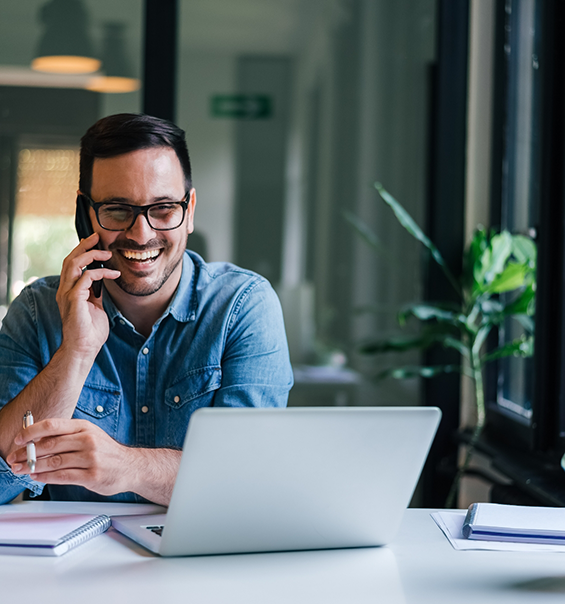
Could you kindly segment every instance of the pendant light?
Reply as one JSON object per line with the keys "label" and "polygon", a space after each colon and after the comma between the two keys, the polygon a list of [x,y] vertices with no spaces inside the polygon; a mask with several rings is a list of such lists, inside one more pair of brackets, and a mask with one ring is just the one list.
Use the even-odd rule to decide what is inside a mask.
{"label": "pendant light", "polygon": [[35,56],[32,62],[32,69],[44,72],[73,74],[92,73],[100,69],[101,61],[96,57],[88,32],[88,14],[81,0],[51,0],[42,6],[39,12],[39,17],[44,26],[44,31],[37,48]]}
{"label": "pendant light", "polygon": [[104,30],[102,57],[103,75],[92,77],[85,88],[98,92],[115,93],[131,92],[140,89],[140,80],[133,76],[133,71],[127,57],[125,38],[125,24],[120,22],[107,22],[103,24]]}

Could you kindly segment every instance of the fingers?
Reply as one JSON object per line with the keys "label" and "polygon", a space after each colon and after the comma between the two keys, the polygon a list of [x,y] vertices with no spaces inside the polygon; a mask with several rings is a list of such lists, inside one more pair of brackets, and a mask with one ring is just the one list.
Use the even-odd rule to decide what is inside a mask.
{"label": "fingers", "polygon": [[[72,468],[77,469],[84,469],[88,467],[88,457],[79,451],[71,451],[66,453],[60,453],[41,457],[37,457],[34,470],[33,475],[43,475],[44,473],[63,470]],[[16,474],[32,474],[27,463],[27,459],[22,459],[19,451],[18,459],[11,464],[12,472]],[[25,458],[25,448],[23,450]],[[44,477],[41,477],[42,482]]]}
{"label": "fingers", "polygon": [[81,241],[77,247],[73,249],[69,255],[64,259],[61,275],[61,286],[64,292],[70,290],[80,278],[83,273],[83,269],[96,260],[101,262],[108,261],[112,256],[112,252],[106,250],[92,249],[98,242],[98,234],[96,233],[88,238]]}
{"label": "fingers", "polygon": [[34,475],[70,467],[77,468],[86,468],[92,452],[95,448],[95,436],[92,424],[83,420],[50,419],[39,422],[19,432],[14,439],[15,444],[24,446],[14,451],[6,458],[6,462],[11,465],[13,472],[17,474],[29,474],[26,445],[31,442],[35,442],[36,454],[37,458]]}
{"label": "fingers", "polygon": [[[31,479],[50,484],[75,484],[108,495],[127,490],[124,476],[129,466],[127,462],[127,448],[118,443],[102,430],[90,422],[76,419],[49,419],[40,421],[26,429],[19,432],[16,438],[18,445],[24,445],[7,456],[6,460],[11,466],[14,473],[19,475],[29,474]],[[30,473],[27,461],[25,444],[35,441],[37,456],[34,472]]]}
{"label": "fingers", "polygon": [[92,247],[99,242],[99,235],[96,233],[81,241],[64,260],[57,295],[57,300],[62,313],[66,313],[69,303],[89,300],[101,308],[102,302],[100,298],[96,299],[91,295],[91,287],[94,282],[104,279],[116,279],[120,276],[120,272],[109,268],[99,268],[83,270],[95,261],[106,262],[112,257],[112,252]]}
{"label": "fingers", "polygon": [[[121,273],[117,270],[105,268],[85,270],[79,279],[75,281],[73,289],[67,293],[69,300],[72,300],[74,295],[78,299],[89,299],[91,294],[90,289],[94,282],[104,279],[109,279],[113,280],[118,278]],[[100,305],[102,304],[100,298]]]}
{"label": "fingers", "polygon": [[89,422],[84,420],[72,419],[50,418],[49,419],[41,420],[26,428],[17,433],[14,439],[14,443],[19,446],[24,446],[31,442],[36,442],[44,438],[73,434],[87,430],[93,425]]}

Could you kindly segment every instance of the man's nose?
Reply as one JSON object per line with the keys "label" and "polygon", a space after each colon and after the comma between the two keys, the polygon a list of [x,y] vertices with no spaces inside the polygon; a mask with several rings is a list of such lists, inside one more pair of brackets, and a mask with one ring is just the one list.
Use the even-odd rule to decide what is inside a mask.
{"label": "man's nose", "polygon": [[128,237],[133,240],[142,245],[146,243],[155,236],[155,232],[148,223],[147,218],[143,215],[139,213],[134,223],[126,232]]}

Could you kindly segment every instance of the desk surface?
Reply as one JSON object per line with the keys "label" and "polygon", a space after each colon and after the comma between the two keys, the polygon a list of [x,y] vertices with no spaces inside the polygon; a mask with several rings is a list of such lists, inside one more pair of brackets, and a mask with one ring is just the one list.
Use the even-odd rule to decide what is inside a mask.
{"label": "desk surface", "polygon": [[[309,603],[340,604],[382,603],[393,604],[453,603],[458,604],[506,604],[563,602],[565,594],[565,554],[474,551],[455,551],[434,523],[427,510],[407,510],[398,538],[388,548],[379,548],[163,559],[152,555],[126,538],[112,530],[59,558],[0,556],[0,601],[12,603],[26,601],[41,604],[63,604],[70,602],[81,604],[111,604],[118,602],[140,604],[172,604],[177,602],[247,604]],[[30,511],[42,503],[23,503]]]}

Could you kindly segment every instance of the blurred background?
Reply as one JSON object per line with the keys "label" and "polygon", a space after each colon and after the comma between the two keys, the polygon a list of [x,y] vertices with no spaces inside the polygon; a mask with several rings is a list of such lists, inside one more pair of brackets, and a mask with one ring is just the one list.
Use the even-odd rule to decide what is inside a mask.
{"label": "blurred background", "polygon": [[[121,112],[143,112],[171,119],[186,131],[197,193],[196,230],[187,243],[208,261],[230,261],[261,274],[271,281],[281,298],[296,384],[288,400],[290,405],[440,405],[444,418],[424,475],[424,504],[442,505],[455,470],[460,426],[473,425],[473,401],[458,373],[432,379],[374,380],[381,371],[395,366],[459,362],[443,349],[372,357],[358,353],[360,343],[398,333],[396,315],[401,306],[421,300],[450,301],[450,287],[423,249],[401,226],[374,189],[379,180],[434,241],[456,275],[461,269],[463,247],[479,222],[540,238],[539,317],[563,316],[565,293],[557,288],[563,277],[563,170],[565,86],[561,71],[565,58],[559,27],[565,24],[565,9],[557,0],[155,0],[2,0],[0,7],[0,311],[34,278],[58,273],[63,259],[77,243],[73,220],[78,174],[78,145],[85,130],[100,117]],[[565,451],[565,354],[561,347],[563,318],[553,324],[536,321],[536,354],[534,360],[512,359],[496,365],[487,378],[490,419],[526,451]],[[374,244],[371,248],[344,216],[354,216]],[[403,333],[418,333],[410,322]]]}
{"label": "blurred background", "polygon": [[[392,329],[398,304],[418,299],[421,294],[419,250],[380,201],[372,183],[379,179],[422,223],[426,196],[426,149],[429,124],[430,69],[434,62],[436,9],[434,0],[386,2],[355,0],[194,0],[177,2],[174,121],[186,131],[197,193],[196,234],[188,244],[210,261],[230,261],[263,274],[277,289],[284,309],[293,364],[327,367],[335,370],[302,370],[298,378],[319,385],[305,395],[319,403],[372,404],[375,387],[342,367],[356,368],[355,345],[367,335]],[[97,118],[117,112],[144,112],[145,3],[140,0],[4,0],[0,9],[0,161],[11,166],[2,173],[3,198],[0,251],[0,301],[7,305],[30,279],[59,272],[62,260],[75,243],[73,217],[78,168],[78,139]],[[70,33],[104,64],[92,74],[55,73],[37,70],[45,45],[62,43]],[[352,211],[376,230],[386,254],[375,255],[344,219],[343,210]],[[380,387],[381,403],[417,403],[418,393],[416,382],[392,382]],[[170,44],[171,31],[161,30],[161,46]],[[360,312],[362,307],[375,307],[376,313]],[[117,65],[120,74],[107,73]]]}

